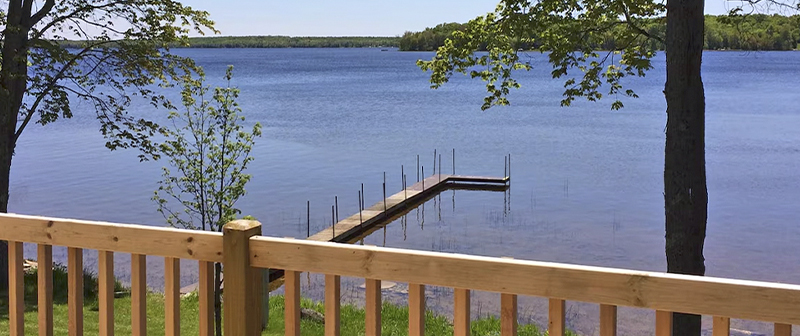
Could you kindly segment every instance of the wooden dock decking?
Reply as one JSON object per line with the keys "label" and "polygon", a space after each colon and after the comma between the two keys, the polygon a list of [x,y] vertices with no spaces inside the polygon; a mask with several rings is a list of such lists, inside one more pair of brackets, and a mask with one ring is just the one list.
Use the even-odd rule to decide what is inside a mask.
{"label": "wooden dock decking", "polygon": [[435,174],[424,179],[388,197],[384,200],[364,209],[360,214],[356,213],[319,232],[307,238],[308,240],[332,242],[352,243],[361,238],[373,228],[390,222],[445,190],[453,188],[462,189],[491,190],[505,190],[511,180],[507,177],[499,178],[490,177]]}
{"label": "wooden dock decking", "polygon": [[[307,240],[328,242],[353,243],[397,219],[446,190],[454,189],[463,190],[475,190],[504,191],[508,189],[510,184],[510,177],[493,177],[434,174],[388,197],[384,200],[362,210],[360,214],[356,213],[310,236]],[[279,287],[284,273],[283,270],[269,269],[269,275],[270,291]]]}
{"label": "wooden dock decking", "polygon": [[[510,177],[493,177],[434,174],[388,197],[384,200],[362,210],[360,214],[358,212],[310,236],[307,240],[328,242],[353,243],[397,219],[446,190],[474,190],[503,191],[507,190],[510,184]],[[269,269],[269,291],[276,289],[282,284],[281,279],[284,274],[283,270]],[[192,284],[181,289],[181,293],[189,293],[197,288],[197,284]]]}

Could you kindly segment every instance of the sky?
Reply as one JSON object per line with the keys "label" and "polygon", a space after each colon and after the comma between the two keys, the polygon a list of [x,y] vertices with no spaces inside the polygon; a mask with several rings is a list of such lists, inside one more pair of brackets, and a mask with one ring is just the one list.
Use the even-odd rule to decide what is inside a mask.
{"label": "sky", "polygon": [[[494,10],[499,0],[280,0],[182,0],[183,4],[208,11],[223,36],[268,35],[309,36],[400,36],[406,31],[417,31],[445,22],[464,22]],[[720,14],[740,2],[727,0],[707,0],[706,5],[706,14]]]}

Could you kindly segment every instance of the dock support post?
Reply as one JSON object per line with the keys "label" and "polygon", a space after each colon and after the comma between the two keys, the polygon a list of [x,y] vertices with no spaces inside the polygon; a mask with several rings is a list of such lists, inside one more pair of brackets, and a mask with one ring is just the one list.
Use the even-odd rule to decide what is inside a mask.
{"label": "dock support post", "polygon": [[386,172],[383,172],[383,211],[386,211]]}
{"label": "dock support post", "polygon": [[250,260],[249,238],[261,234],[261,225],[258,221],[242,220],[238,220],[227,223],[223,228],[223,262],[225,269],[226,290],[224,303],[224,310],[234,314],[226,314],[225,334],[233,336],[253,336],[261,334],[261,287],[260,270],[250,267]]}
{"label": "dock support post", "polygon": [[311,200],[307,201],[307,237],[310,237],[310,201]]}
{"label": "dock support post", "polygon": [[335,225],[338,223],[335,221],[334,206],[332,206],[332,224],[331,228],[332,230],[332,240],[335,239],[336,235],[335,234]]}
{"label": "dock support post", "polygon": [[358,196],[359,200],[359,212],[360,226],[363,225],[362,208],[361,210],[362,199],[362,195],[360,191],[359,192]]}
{"label": "dock support post", "polygon": [[504,156],[504,173],[503,177],[506,178],[508,177],[507,170],[508,172],[508,163],[507,156]]}
{"label": "dock support post", "polygon": [[453,147],[452,154],[452,170],[454,176],[455,174],[455,150]]}
{"label": "dock support post", "polygon": [[[433,169],[433,174],[436,174],[436,165],[437,155],[437,151],[435,148],[434,152]],[[424,178],[424,173],[423,176]]]}
{"label": "dock support post", "polygon": [[422,182],[422,191],[426,190],[425,189],[424,176],[425,176],[424,173],[424,166],[422,166],[421,169],[422,174],[423,178],[421,182]]}
{"label": "dock support post", "polygon": [[421,181],[420,180],[420,159],[418,154],[417,157],[417,167],[416,171],[417,175],[417,182]]}
{"label": "dock support post", "polygon": [[338,196],[335,196],[335,218],[334,225],[339,222],[338,209]]}

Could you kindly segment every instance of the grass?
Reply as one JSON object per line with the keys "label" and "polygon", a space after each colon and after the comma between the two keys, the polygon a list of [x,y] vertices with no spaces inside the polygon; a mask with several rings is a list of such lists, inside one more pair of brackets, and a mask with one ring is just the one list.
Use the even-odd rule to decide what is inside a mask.
{"label": "grass", "polygon": [[[384,303],[382,310],[382,334],[388,336],[400,336],[408,334],[408,308]],[[346,336],[364,335],[365,310],[352,305],[343,305],[341,309],[341,335]],[[161,294],[148,294],[147,311],[148,318],[147,325],[149,335],[164,335],[164,299]],[[199,320],[198,300],[196,295],[191,295],[181,300],[181,334],[186,335],[197,335]],[[275,336],[284,335],[284,296],[271,296],[268,328],[262,335]],[[132,304],[129,297],[115,299],[115,335],[131,335],[130,308]],[[428,312],[426,318],[426,335],[453,335],[453,328],[445,317]],[[477,336],[499,335],[500,321],[495,317],[478,319],[472,322],[472,335]],[[90,336],[98,335],[98,313],[95,302],[84,306],[84,335]],[[54,308],[54,335],[67,335],[68,313],[66,304],[56,304]],[[324,335],[324,324],[302,319],[301,324],[301,336]],[[25,334],[35,336],[38,332],[36,308],[31,306],[25,314]],[[524,325],[519,328],[519,336],[545,336],[535,325]],[[303,298],[300,306],[323,312],[323,304]],[[0,321],[0,335],[8,335],[8,320],[5,315]]]}
{"label": "grass", "polygon": [[[408,334],[408,308],[384,302],[382,309],[382,334],[388,336],[400,336]],[[61,270],[57,269],[54,275],[55,296],[54,301],[54,335],[67,335],[68,313],[66,302],[66,286],[62,292],[57,289],[64,284],[59,281],[62,277]],[[341,310],[341,336],[359,336],[365,333],[365,311],[353,305],[342,305]],[[150,293],[147,297],[148,335],[162,335],[164,331],[164,296],[158,293]],[[189,295],[181,300],[181,333],[185,335],[197,335],[199,324],[199,304],[197,295]],[[36,302],[35,274],[26,276],[26,297],[25,334],[34,335],[38,333]],[[269,301],[270,311],[268,327],[262,335],[279,336],[284,334],[284,296],[273,295]],[[115,318],[115,335],[131,335],[131,322],[130,317],[131,301],[130,297],[121,297],[114,300]],[[97,310],[96,289],[89,287],[85,290],[88,294],[84,309],[84,334],[88,336],[98,335],[99,314]],[[426,335],[453,335],[453,328],[447,318],[428,311],[426,315]],[[491,336],[500,334],[500,320],[494,316],[472,321],[472,336]],[[301,334],[305,336],[324,335],[324,324],[302,319],[301,324]],[[0,294],[0,335],[8,335],[7,295]],[[519,336],[544,336],[547,332],[540,331],[536,325],[520,325]],[[325,311],[322,303],[303,299],[300,306],[321,312]],[[96,285],[96,280],[89,283]]]}

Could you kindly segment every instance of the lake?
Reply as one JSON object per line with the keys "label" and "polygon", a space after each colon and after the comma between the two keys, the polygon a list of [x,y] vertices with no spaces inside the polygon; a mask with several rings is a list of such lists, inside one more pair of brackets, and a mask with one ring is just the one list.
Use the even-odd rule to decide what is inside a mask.
{"label": "lake", "polygon": [[[642,98],[624,99],[625,109],[610,111],[611,96],[597,103],[578,101],[568,108],[559,107],[563,81],[551,80],[545,55],[530,53],[533,71],[518,74],[523,87],[510,95],[512,106],[480,110],[485,91],[483,83],[458,75],[442,89],[430,90],[427,75],[414,66],[417,59],[430,59],[434,53],[411,53],[373,49],[184,49],[176,52],[193,58],[206,69],[210,82],[220,85],[227,64],[235,65],[234,85],[241,89],[240,103],[247,119],[264,124],[264,133],[255,146],[248,193],[239,204],[244,213],[260,219],[266,235],[306,237],[306,201],[310,201],[312,233],[330,224],[330,206],[338,195],[341,219],[358,211],[357,194],[363,182],[367,206],[382,199],[381,182],[386,171],[388,195],[401,189],[401,164],[412,182],[418,154],[427,175],[432,172],[434,148],[442,155],[444,174],[452,171],[452,152],[455,148],[456,174],[502,176],[505,155],[512,154],[512,186],[509,194],[480,191],[449,191],[409,214],[403,223],[395,223],[365,239],[365,244],[659,271],[666,270],[664,254],[663,163],[665,104],[662,92],[665,76],[664,53],[658,55],[648,76],[625,81]],[[800,52],[705,52],[703,74],[706,89],[709,214],[705,255],[708,275],[796,283],[800,282],[800,255],[796,252],[800,213],[800,91],[795,89],[800,73]],[[165,161],[138,163],[135,151],[108,152],[88,104],[75,104],[76,118],[45,127],[33,125],[22,136],[13,162],[10,212],[156,225],[165,223],[151,199]],[[131,111],[162,121],[165,113],[141,104]],[[117,272],[124,275],[127,264],[118,261]],[[189,271],[183,281],[192,281]]]}

